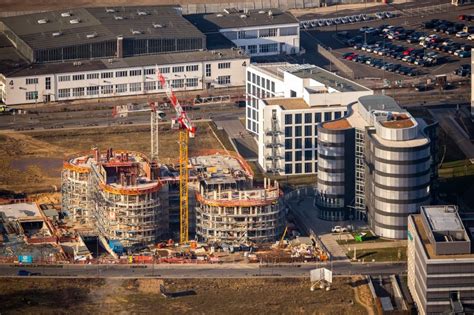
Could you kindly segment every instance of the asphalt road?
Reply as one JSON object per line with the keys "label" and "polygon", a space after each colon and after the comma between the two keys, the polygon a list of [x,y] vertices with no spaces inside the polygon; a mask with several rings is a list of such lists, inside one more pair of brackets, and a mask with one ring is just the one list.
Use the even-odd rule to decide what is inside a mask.
{"label": "asphalt road", "polygon": [[359,263],[353,264],[344,262],[336,262],[334,263],[309,263],[298,265],[290,265],[286,264],[276,265],[242,264],[193,265],[98,265],[60,265],[56,266],[50,265],[40,266],[42,265],[30,266],[0,265],[0,277],[7,277],[16,276],[20,269],[41,273],[41,276],[48,277],[149,277],[174,278],[234,278],[285,277],[289,278],[298,277],[309,277],[310,270],[321,267],[326,267],[332,269],[334,275],[361,275],[400,274],[406,270],[406,263],[398,263],[394,264],[390,263]]}

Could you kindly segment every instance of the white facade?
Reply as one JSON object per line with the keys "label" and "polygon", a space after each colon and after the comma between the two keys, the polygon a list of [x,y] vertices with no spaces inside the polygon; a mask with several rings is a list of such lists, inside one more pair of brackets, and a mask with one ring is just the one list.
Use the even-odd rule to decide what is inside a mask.
{"label": "white facade", "polygon": [[[119,61],[98,63],[97,69],[91,70],[91,66],[86,61],[73,63],[77,66],[68,67],[67,71],[59,71],[34,75],[34,71],[29,74],[14,74],[10,76],[0,75],[0,93],[1,99],[5,104],[10,105],[54,101],[59,101],[150,94],[164,92],[164,88],[159,85],[155,72],[156,65],[152,63],[141,66],[130,67],[124,62],[124,67],[118,67]],[[207,57],[200,61],[168,64],[157,66],[176,91],[183,91],[200,90],[210,88],[223,88],[245,85],[245,67],[249,62],[249,58],[244,55],[239,57],[227,58],[206,61]]]}
{"label": "white facade", "polygon": [[366,95],[372,95],[373,91],[318,67],[311,65],[297,65],[286,63],[275,63],[271,64],[253,64],[247,67],[246,82],[246,93],[247,97],[246,112],[246,129],[256,135],[259,150],[258,159],[260,165],[266,172],[275,172],[284,175],[316,173],[317,151],[316,145],[317,127],[319,123],[343,117],[346,113],[347,105],[357,101],[359,97]]}
{"label": "white facade", "polygon": [[267,56],[281,54],[295,54],[300,52],[300,32],[299,23],[290,23],[292,24],[272,25],[271,27],[267,26],[263,26],[241,27],[221,29],[220,31],[223,35],[248,54],[253,57],[260,56]]}

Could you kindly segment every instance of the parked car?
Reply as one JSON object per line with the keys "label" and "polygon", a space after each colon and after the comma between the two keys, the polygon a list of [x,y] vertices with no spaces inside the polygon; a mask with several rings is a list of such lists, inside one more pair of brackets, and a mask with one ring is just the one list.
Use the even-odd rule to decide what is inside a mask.
{"label": "parked car", "polygon": [[348,232],[348,229],[345,227],[340,226],[338,225],[339,226],[334,226],[331,230],[332,233],[341,233]]}
{"label": "parked car", "polygon": [[467,38],[470,34],[466,32],[462,31],[456,33],[456,37],[461,38]]}
{"label": "parked car", "polygon": [[464,64],[462,65],[454,71],[454,74],[464,77],[465,76],[469,76],[471,73],[471,65],[469,64]]}
{"label": "parked car", "polygon": [[471,57],[471,51],[461,51],[458,55],[458,57],[462,58],[466,58]]}
{"label": "parked car", "polygon": [[419,92],[428,91],[432,89],[432,86],[430,85],[424,84],[420,84],[415,86],[415,90]]}

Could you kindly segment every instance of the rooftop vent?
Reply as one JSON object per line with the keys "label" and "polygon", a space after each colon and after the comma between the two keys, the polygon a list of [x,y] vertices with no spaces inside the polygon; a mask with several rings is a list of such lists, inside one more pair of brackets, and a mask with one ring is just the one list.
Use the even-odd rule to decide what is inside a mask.
{"label": "rooftop vent", "polygon": [[123,16],[116,16],[118,15],[114,16],[114,19],[117,20],[123,20],[124,19]]}
{"label": "rooftop vent", "polygon": [[163,25],[158,23],[154,23],[152,24],[154,28],[163,28]]}
{"label": "rooftop vent", "polygon": [[61,12],[61,17],[69,17],[73,14],[70,12],[63,12],[62,14]]}
{"label": "rooftop vent", "polygon": [[116,12],[115,9],[111,8],[106,8],[105,11],[107,13],[115,13]]}
{"label": "rooftop vent", "polygon": [[142,31],[136,30],[131,30],[131,33],[134,35],[138,35],[142,34]]}
{"label": "rooftop vent", "polygon": [[223,17],[223,14],[220,13],[215,16],[219,17]]}
{"label": "rooftop vent", "polygon": [[82,62],[80,61],[75,61],[77,62],[73,62],[73,66],[81,66],[82,64]]}
{"label": "rooftop vent", "polygon": [[62,35],[63,33],[59,31],[57,32],[53,32],[52,35],[53,37],[57,37]]}
{"label": "rooftop vent", "polygon": [[248,17],[247,16],[246,14],[242,14],[241,16],[240,14],[240,18],[244,19]]}
{"label": "rooftop vent", "polygon": [[145,16],[148,15],[148,12],[144,11],[142,11],[138,10],[137,13],[137,15],[141,16]]}
{"label": "rooftop vent", "polygon": [[49,20],[47,19],[41,19],[36,22],[39,24],[45,24],[49,22]]}
{"label": "rooftop vent", "polygon": [[263,10],[258,11],[259,14],[263,14],[267,13]]}
{"label": "rooftop vent", "polygon": [[268,16],[272,17],[273,15],[273,13],[270,9],[268,12]]}
{"label": "rooftop vent", "polygon": [[70,24],[78,24],[82,21],[79,19],[72,19],[71,21],[70,19]]}
{"label": "rooftop vent", "polygon": [[87,34],[86,37],[87,39],[91,39],[97,37],[97,33],[93,32],[95,33]]}

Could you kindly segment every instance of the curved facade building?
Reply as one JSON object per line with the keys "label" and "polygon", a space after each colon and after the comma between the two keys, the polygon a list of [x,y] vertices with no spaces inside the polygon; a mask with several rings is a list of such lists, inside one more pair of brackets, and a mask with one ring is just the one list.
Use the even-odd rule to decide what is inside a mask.
{"label": "curved facade building", "polygon": [[354,173],[349,171],[353,169],[354,161],[354,155],[352,151],[354,140],[354,129],[348,124],[346,120],[336,120],[336,121],[324,123],[318,126],[318,174],[316,202],[319,209],[319,218],[326,220],[343,220],[348,218],[348,212],[345,206],[351,203],[354,197],[353,187],[354,185]]}
{"label": "curved facade building", "polygon": [[157,175],[157,170],[144,154],[136,152],[107,150],[106,154],[101,154],[97,148],[90,153],[69,159],[64,164],[62,189],[64,209],[67,209],[74,220],[93,223],[101,235],[109,241],[114,240],[120,241],[123,247],[130,248],[137,246],[152,244],[168,235],[168,215],[162,204],[159,196],[162,184]]}
{"label": "curved facade building", "polygon": [[280,191],[278,182],[265,181],[263,188],[254,188],[252,171],[245,161],[237,157],[217,154],[213,155],[199,156],[191,159],[193,170],[198,180],[195,184],[196,196],[196,233],[199,239],[206,241],[237,242],[251,241],[256,242],[271,242],[277,240],[283,231],[285,220],[284,207],[280,199]]}
{"label": "curved facade building", "polygon": [[318,127],[318,175],[316,203],[321,219],[338,220],[352,216],[358,219],[367,219],[374,233],[384,238],[402,239],[407,237],[407,215],[419,212],[420,206],[428,204],[432,199],[432,187],[437,177],[436,122],[429,125],[423,120],[415,118],[401,108],[392,98],[384,96],[366,96],[359,98],[357,103],[351,105],[348,116],[331,122],[324,123]]}

